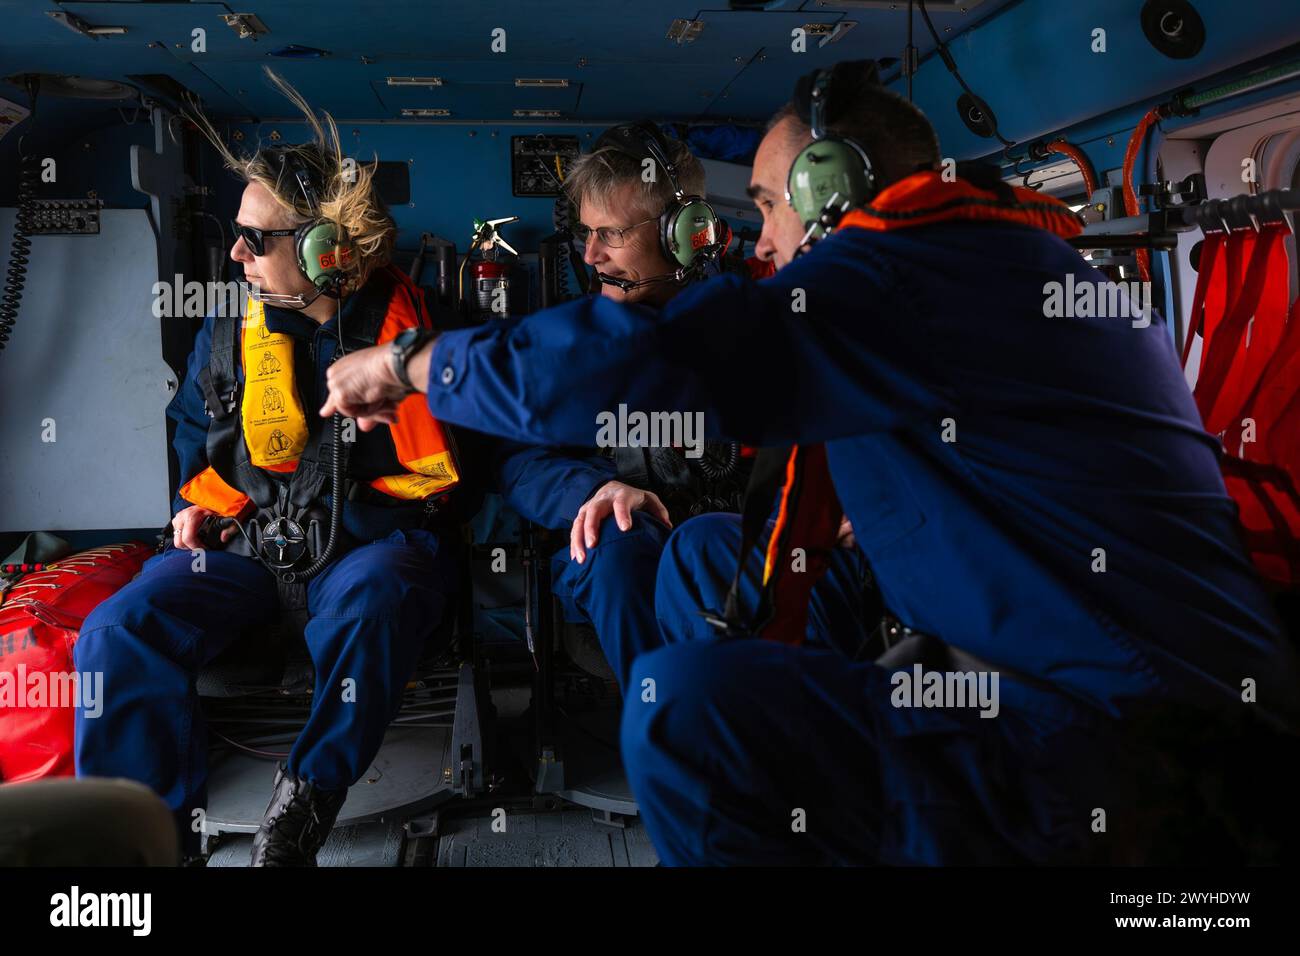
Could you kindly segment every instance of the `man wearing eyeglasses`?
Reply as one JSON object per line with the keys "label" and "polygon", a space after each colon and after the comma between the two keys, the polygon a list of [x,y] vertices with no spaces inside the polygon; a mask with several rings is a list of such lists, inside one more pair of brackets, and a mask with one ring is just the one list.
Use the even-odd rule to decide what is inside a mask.
{"label": "man wearing eyeglasses", "polygon": [[[672,527],[691,513],[685,503],[700,491],[682,456],[668,448],[616,448],[607,457],[589,449],[561,449],[499,441],[492,449],[494,484],[508,504],[525,519],[548,529],[568,529],[571,541],[552,558],[552,588],[573,628],[565,629],[566,646],[575,662],[596,672],[603,670],[587,629],[594,629],[604,656],[622,688],[635,655],[661,644],[654,612],[655,579],[661,553]],[[629,124],[610,129],[572,167],[563,186],[579,220],[572,231],[584,250],[584,262],[595,270],[601,297],[657,308],[685,289],[693,278],[666,257],[659,238],[661,216],[675,198],[674,183],[645,145],[650,135],[674,169],[676,184],[686,195],[704,196],[705,169],[683,142],[665,137],[647,124]]]}

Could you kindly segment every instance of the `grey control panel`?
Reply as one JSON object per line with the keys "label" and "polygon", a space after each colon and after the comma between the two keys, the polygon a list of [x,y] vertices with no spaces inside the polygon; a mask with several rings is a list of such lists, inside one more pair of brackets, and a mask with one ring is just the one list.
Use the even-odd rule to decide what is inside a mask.
{"label": "grey control panel", "polygon": [[517,197],[555,197],[562,193],[562,181],[570,165],[579,157],[580,149],[577,135],[536,135],[511,137],[512,194]]}
{"label": "grey control panel", "polygon": [[100,231],[100,215],[103,205],[102,200],[62,200],[40,199],[35,201],[29,229],[29,235],[98,235]]}

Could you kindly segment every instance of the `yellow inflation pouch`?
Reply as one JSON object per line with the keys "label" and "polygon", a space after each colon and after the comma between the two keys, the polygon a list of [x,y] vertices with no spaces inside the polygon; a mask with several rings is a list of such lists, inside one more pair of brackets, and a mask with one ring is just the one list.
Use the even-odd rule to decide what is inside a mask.
{"label": "yellow inflation pouch", "polygon": [[306,445],[308,428],[295,381],[293,350],[293,339],[289,334],[272,332],[267,328],[263,304],[250,299],[246,318],[243,324],[242,355],[245,383],[241,406],[243,429],[250,460],[256,466],[277,471],[291,471]]}

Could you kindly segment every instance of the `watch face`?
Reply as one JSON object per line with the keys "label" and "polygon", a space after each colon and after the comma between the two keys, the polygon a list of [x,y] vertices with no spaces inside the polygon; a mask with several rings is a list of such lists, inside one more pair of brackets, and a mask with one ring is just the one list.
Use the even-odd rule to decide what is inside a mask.
{"label": "watch face", "polygon": [[399,347],[404,348],[411,344],[415,339],[420,329],[412,327],[404,330],[393,340]]}

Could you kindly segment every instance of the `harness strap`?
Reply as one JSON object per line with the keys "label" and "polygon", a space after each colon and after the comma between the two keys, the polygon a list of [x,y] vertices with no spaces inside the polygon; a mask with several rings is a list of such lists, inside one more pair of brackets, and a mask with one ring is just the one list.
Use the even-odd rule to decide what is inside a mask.
{"label": "harness strap", "polygon": [[[722,613],[706,611],[705,618],[730,636],[752,635],[795,645],[805,641],[808,605],[813,587],[830,564],[830,550],[841,520],[842,509],[831,482],[824,445],[759,449],[745,494],[742,516],[742,535],[735,574]],[[761,578],[756,583],[758,597],[755,608],[742,607],[742,581],[754,572],[747,558],[765,533],[772,506],[780,495],[776,522],[766,547]],[[802,549],[802,566],[796,566],[795,548]]]}

